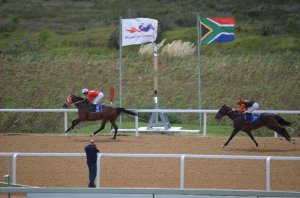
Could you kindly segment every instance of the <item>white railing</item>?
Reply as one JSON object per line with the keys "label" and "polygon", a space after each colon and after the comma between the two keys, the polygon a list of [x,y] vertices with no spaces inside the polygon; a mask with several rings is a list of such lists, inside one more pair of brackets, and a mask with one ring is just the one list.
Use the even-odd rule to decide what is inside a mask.
{"label": "white railing", "polygon": [[[202,113],[203,115],[203,136],[207,136],[207,114],[210,113],[216,113],[219,111],[217,110],[210,110],[204,109],[200,110],[196,109],[128,109],[139,113],[151,113],[155,112],[172,113],[198,113],[198,114]],[[63,112],[64,114],[64,130],[66,131],[68,128],[68,112],[78,112],[78,110],[76,109],[0,109],[0,112]],[[284,114],[300,114],[300,110],[257,110],[256,113],[265,113]],[[139,118],[137,115],[135,118],[135,131],[137,137],[139,134]],[[275,136],[277,135],[276,133]]]}
{"label": "white railing", "polygon": [[[132,158],[130,157],[139,158],[176,158],[180,159],[180,189],[185,189],[185,159],[188,158],[216,159],[232,159],[255,160],[266,160],[266,190],[267,192],[271,191],[271,173],[270,164],[271,160],[300,160],[300,157],[273,156],[252,156],[230,155],[205,155],[183,154],[120,154],[102,153],[98,154],[97,164],[98,168],[96,180],[96,184],[97,188],[100,188],[100,176],[101,178],[100,167],[101,159],[105,157],[125,157]],[[17,184],[17,156],[46,157],[86,157],[85,153],[0,153],[0,156],[7,156],[12,157],[12,183]],[[10,170],[10,167],[7,169]]]}

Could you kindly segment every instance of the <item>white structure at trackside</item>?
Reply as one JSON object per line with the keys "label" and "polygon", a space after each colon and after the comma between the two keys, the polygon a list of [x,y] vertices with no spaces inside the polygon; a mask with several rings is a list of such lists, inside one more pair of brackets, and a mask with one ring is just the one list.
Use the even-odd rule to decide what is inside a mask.
{"label": "white structure at trackside", "polygon": [[[155,112],[170,113],[203,113],[203,136],[207,136],[207,114],[210,113],[216,113],[219,111],[217,110],[208,110],[202,109],[204,110],[184,109],[128,109],[139,113],[151,113]],[[64,113],[64,130],[65,132],[68,128],[68,112],[78,112],[78,110],[76,109],[0,109],[0,112],[55,112],[59,113],[60,112]],[[292,110],[294,111],[286,110],[258,110],[254,112],[257,113],[264,113],[285,114],[300,114],[300,110]],[[140,135],[139,134],[139,118],[137,115],[135,118],[135,129],[126,129],[125,131],[135,131],[136,136]],[[194,131],[182,131],[185,132],[200,132],[200,130],[196,130]],[[274,133],[274,136],[277,137],[277,133]],[[120,129],[119,131],[124,131],[124,130]]]}

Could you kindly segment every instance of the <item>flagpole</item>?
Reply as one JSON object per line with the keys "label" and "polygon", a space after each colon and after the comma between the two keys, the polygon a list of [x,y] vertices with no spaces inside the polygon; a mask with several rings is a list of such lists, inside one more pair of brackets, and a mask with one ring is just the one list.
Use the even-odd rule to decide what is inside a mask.
{"label": "flagpole", "polygon": [[[120,15],[119,35],[119,107],[122,107],[122,18]],[[122,122],[121,115],[120,117],[120,123]]]}
{"label": "flagpole", "polygon": [[[200,16],[197,15],[197,38],[198,36],[197,40],[198,52],[198,62],[197,66],[198,82],[198,94],[199,110],[201,110],[202,109],[201,104],[201,82],[200,65],[200,54],[201,38],[201,29],[200,20]],[[201,131],[202,121],[202,115],[203,114],[199,113],[199,130],[201,133],[202,129]]]}

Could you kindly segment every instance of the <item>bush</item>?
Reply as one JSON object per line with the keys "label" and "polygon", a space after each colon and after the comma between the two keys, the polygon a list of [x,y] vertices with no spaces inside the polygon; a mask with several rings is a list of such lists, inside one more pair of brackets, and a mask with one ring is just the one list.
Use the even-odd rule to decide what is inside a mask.
{"label": "bush", "polygon": [[51,31],[47,30],[43,30],[39,33],[38,38],[38,43],[39,47],[44,48],[46,48],[51,45],[50,44]]}
{"label": "bush", "polygon": [[118,29],[114,31],[110,34],[110,37],[109,37],[107,46],[111,48],[118,49],[119,49],[119,31]]}

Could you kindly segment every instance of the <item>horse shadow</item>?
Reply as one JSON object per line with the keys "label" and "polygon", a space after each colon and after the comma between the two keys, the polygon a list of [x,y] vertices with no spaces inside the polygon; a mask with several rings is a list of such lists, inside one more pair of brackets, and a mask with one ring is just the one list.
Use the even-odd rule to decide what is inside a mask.
{"label": "horse shadow", "polygon": [[296,151],[300,151],[300,149],[296,148],[286,149],[267,149],[256,147],[254,149],[252,148],[226,148],[222,151],[235,152],[241,152],[258,153],[283,153]]}

